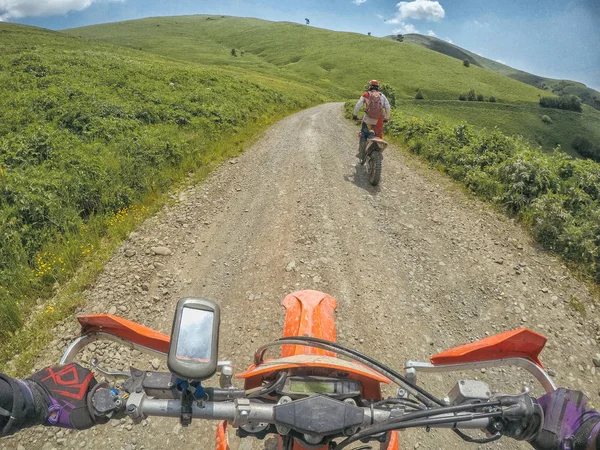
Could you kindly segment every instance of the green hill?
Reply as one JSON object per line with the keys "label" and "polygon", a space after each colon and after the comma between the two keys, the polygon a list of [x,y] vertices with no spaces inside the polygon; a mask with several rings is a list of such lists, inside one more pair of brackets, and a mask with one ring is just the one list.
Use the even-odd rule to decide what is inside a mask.
{"label": "green hill", "polygon": [[[540,76],[519,70],[469,51],[448,42],[435,37],[425,36],[418,34],[408,34],[404,36],[404,43],[415,44],[460,60],[468,60],[474,65],[491,70],[497,73],[558,95],[575,95],[581,98],[582,102],[600,110],[600,93],[582,83],[574,81],[554,79]],[[395,39],[391,35],[390,39]]]}
{"label": "green hill", "polygon": [[[352,33],[335,32],[297,24],[221,16],[182,16],[153,18],[64,30],[68,34],[118,44],[184,61],[255,71],[309,84],[339,99],[357,97],[367,80],[377,78],[392,86],[397,92],[398,108],[413,113],[449,116],[453,121],[466,120],[478,127],[495,128],[522,135],[548,151],[559,145],[566,151],[572,153],[571,145],[575,136],[581,135],[594,142],[600,142],[600,112],[586,107],[584,113],[543,109],[538,105],[539,97],[544,91],[475,65],[467,68],[453,58],[415,45],[400,45],[396,42]],[[471,89],[487,98],[495,96],[497,103],[480,102],[476,104],[457,102],[458,95]],[[415,104],[414,97],[418,88],[428,102]],[[553,124],[542,123],[542,115],[552,116]]]}
{"label": "green hill", "polygon": [[308,86],[247,71],[241,73],[210,66],[173,61],[160,56],[36,28],[0,22],[0,222],[0,344],[18,327],[22,314],[28,311],[37,298],[51,294],[54,283],[61,283],[75,273],[93,248],[98,248],[103,235],[123,233],[123,224],[144,214],[141,207],[191,170],[209,166],[240,151],[240,143],[282,115],[328,100]]}

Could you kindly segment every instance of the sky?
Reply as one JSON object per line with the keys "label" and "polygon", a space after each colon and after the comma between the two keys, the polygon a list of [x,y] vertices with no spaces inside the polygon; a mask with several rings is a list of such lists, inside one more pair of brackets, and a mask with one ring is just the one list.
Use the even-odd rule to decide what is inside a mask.
{"label": "sky", "polygon": [[600,0],[412,0],[399,2],[386,0],[155,0],[0,0],[0,20],[38,26],[56,30],[100,23],[126,20],[152,16],[200,14],[212,14],[254,17],[270,20],[304,23],[305,18],[310,18],[310,26],[382,36],[394,33],[417,33],[439,37],[478,54],[528,72],[547,77],[580,81],[600,91]]}

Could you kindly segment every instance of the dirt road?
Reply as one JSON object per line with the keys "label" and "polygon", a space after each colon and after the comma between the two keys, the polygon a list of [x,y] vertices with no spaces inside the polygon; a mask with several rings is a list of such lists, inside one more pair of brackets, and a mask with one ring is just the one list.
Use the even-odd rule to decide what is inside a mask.
{"label": "dirt road", "polygon": [[[238,159],[225,163],[203,184],[186,189],[163,211],[140,227],[115,254],[89,293],[82,313],[112,312],[169,333],[174,302],[185,295],[205,296],[222,305],[220,358],[233,360],[239,370],[249,364],[254,348],[281,335],[284,315],[281,301],[287,293],[300,289],[325,290],[337,299],[338,340],[400,369],[405,359],[426,360],[431,353],[505,330],[526,326],[549,336],[549,344],[542,357],[560,385],[583,389],[596,399],[600,385],[592,359],[599,353],[590,294],[556,259],[537,250],[520,227],[469,196],[433,170],[391,148],[385,155],[381,188],[369,187],[364,169],[356,164],[357,127],[342,118],[342,104],[326,104],[296,114],[278,123]],[[172,421],[150,419],[136,428],[126,420],[77,434],[43,428],[22,433],[16,438],[0,441],[0,448],[42,448],[151,449],[155,448],[212,449],[214,425],[195,423],[187,430]],[[463,445],[451,432],[417,430],[401,434],[404,448],[456,448]],[[140,366],[148,362],[129,351],[100,345],[93,350],[106,368],[123,369],[132,361]],[[516,392],[531,379],[522,373],[494,370],[469,375],[493,380],[494,385]],[[73,319],[56,328],[56,339],[37,367],[56,361],[77,328]],[[443,395],[453,384],[447,376],[424,377],[424,385]],[[529,448],[506,440],[477,448]],[[589,309],[586,319],[569,305],[576,299]],[[150,247],[167,246],[172,256],[154,255]],[[155,368],[166,366],[163,361],[154,360]]]}

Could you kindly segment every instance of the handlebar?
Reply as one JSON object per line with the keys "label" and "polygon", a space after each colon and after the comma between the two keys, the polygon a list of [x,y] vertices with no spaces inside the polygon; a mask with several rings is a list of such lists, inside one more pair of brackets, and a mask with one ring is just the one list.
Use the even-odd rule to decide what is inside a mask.
{"label": "handlebar", "polygon": [[295,433],[306,438],[321,440],[325,438],[346,437],[342,448],[357,440],[371,437],[388,431],[413,427],[447,428],[468,430],[483,429],[496,433],[512,429],[537,431],[537,427],[528,425],[535,422],[537,409],[535,401],[526,394],[493,398],[484,401],[455,405],[416,408],[407,410],[411,405],[409,400],[392,399],[386,408],[382,402],[359,407],[353,399],[340,400],[324,395],[315,395],[295,400],[284,396],[277,403],[238,396],[245,391],[235,390],[229,398],[221,393],[216,397],[224,401],[197,400],[182,393],[180,398],[151,398],[139,385],[133,392],[121,391],[100,387],[93,392],[92,403],[97,416],[119,419],[127,414],[136,424],[149,416],[180,418],[184,424],[184,411],[187,415],[188,425],[192,418],[206,420],[223,420],[243,429],[246,425],[261,424],[265,429],[272,424],[279,434]]}

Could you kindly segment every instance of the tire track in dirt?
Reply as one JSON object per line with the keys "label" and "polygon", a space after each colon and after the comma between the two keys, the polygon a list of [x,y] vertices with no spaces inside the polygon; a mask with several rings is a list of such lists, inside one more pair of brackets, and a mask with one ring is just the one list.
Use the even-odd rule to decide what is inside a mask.
{"label": "tire track in dirt", "polygon": [[[342,104],[326,104],[290,116],[269,129],[262,138],[240,157],[221,166],[205,183],[185,189],[161,213],[145,222],[115,254],[88,293],[81,313],[113,312],[169,334],[174,303],[182,296],[203,296],[217,301],[222,307],[220,358],[233,360],[239,371],[249,364],[256,346],[281,336],[284,312],[280,304],[286,294],[302,288],[326,291],[337,299],[338,340],[400,369],[406,359],[424,360],[439,350],[524,325],[550,336],[550,345],[541,357],[556,374],[557,384],[583,389],[594,397],[600,387],[592,360],[599,351],[596,341],[595,311],[590,310],[586,319],[568,307],[573,296],[591,306],[592,299],[585,286],[574,280],[560,262],[535,248],[523,229],[461,191],[444,177],[392,149],[386,151],[380,188],[369,187],[363,166],[356,165],[357,127],[342,118]],[[195,422],[189,429],[181,429],[176,421],[152,418],[135,428],[126,420],[80,433],[38,428],[0,442],[0,448],[83,448],[139,450],[175,446],[181,449],[213,448],[215,424]],[[105,367],[123,370],[132,362],[139,367],[166,368],[166,364],[111,345],[99,345],[93,351]],[[455,448],[462,444],[451,432],[415,430],[401,434],[403,448]],[[37,367],[57,361],[68,341],[77,333],[76,321],[72,318],[55,329],[56,338]],[[469,375],[492,380],[495,386],[515,392],[530,378],[510,370],[490,370]],[[443,396],[459,376],[428,376],[424,385]],[[505,440],[478,448],[529,448],[520,444]],[[172,256],[154,256],[149,248],[160,245],[170,248]],[[246,441],[246,448],[261,448],[257,442]]]}

